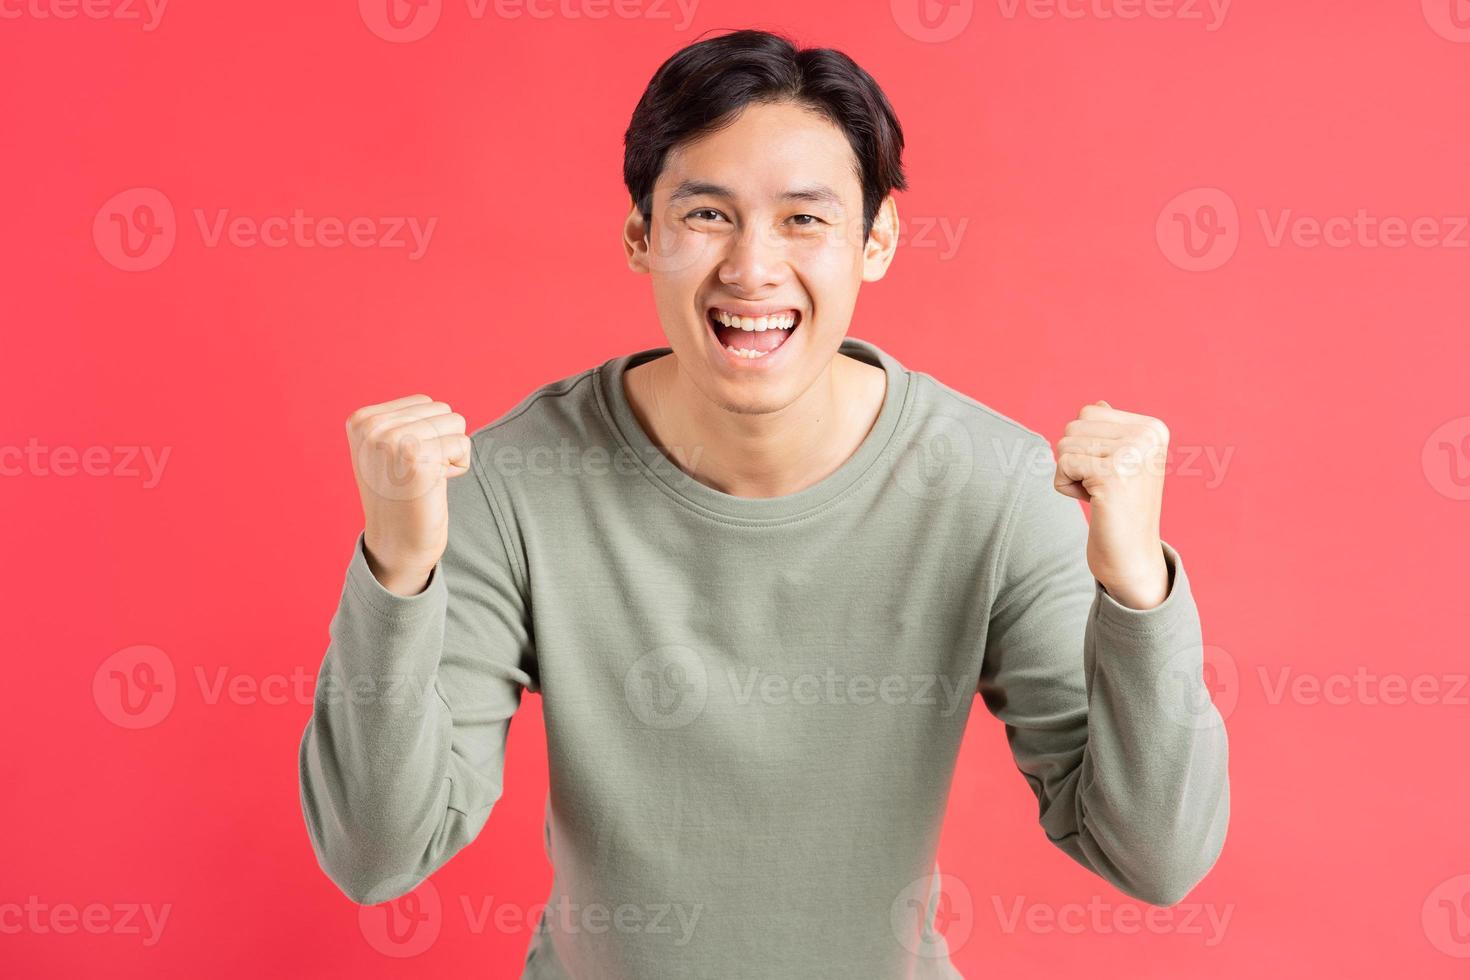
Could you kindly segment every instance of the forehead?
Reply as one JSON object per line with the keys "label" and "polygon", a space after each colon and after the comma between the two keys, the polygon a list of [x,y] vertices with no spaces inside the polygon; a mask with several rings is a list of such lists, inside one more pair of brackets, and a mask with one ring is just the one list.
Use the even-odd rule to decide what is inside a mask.
{"label": "forehead", "polygon": [[856,158],[843,131],[829,119],[809,109],[789,103],[748,105],[729,125],[672,149],[656,182],[656,191],[680,199],[705,194],[748,200],[801,200],[841,207],[861,198]]}

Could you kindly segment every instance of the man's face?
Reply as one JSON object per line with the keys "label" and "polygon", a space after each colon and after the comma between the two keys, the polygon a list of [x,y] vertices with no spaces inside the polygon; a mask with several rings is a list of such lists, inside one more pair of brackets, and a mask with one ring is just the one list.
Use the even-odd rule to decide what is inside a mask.
{"label": "man's face", "polygon": [[862,240],[862,196],[854,154],[840,128],[808,109],[791,103],[748,105],[731,125],[670,151],[654,187],[652,226],[646,229],[636,207],[628,217],[624,235],[631,268],[651,275],[659,319],[679,367],[711,401],[728,411],[755,413],[776,411],[794,402],[828,366],[846,334],[861,282],[883,277],[897,238],[896,206],[886,199],[868,243]]}

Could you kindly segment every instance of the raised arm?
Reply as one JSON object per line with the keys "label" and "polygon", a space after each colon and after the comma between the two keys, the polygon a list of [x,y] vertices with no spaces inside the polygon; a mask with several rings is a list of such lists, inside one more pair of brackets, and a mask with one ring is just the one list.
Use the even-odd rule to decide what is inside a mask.
{"label": "raised arm", "polygon": [[1199,616],[1179,554],[1167,542],[1158,541],[1166,572],[1163,600],[1148,608],[1131,608],[1112,597],[1088,566],[1089,526],[1079,507],[1043,475],[1024,475],[1008,519],[978,692],[989,711],[1003,722],[1012,756],[1038,800],[1041,827],[1057,847],[1131,897],[1162,907],[1178,902],[1206,875],[1223,848],[1229,813],[1227,734],[1222,720],[1203,687],[1203,648]]}
{"label": "raised arm", "polygon": [[501,794],[506,737],[523,689],[537,690],[533,649],[522,583],[481,473],[473,472],[460,479],[440,480],[447,516],[443,556],[429,569],[423,590],[406,595],[387,589],[374,574],[365,545],[367,530],[357,537],[317,681],[315,701],[299,747],[300,798],[309,837],[321,868],[350,899],[370,905],[407,893],[477,836]]}

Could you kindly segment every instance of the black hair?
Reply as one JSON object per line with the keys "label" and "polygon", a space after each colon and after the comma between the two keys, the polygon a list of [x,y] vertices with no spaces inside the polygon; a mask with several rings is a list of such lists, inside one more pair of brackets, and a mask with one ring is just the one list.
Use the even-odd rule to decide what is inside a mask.
{"label": "black hair", "polygon": [[633,113],[624,140],[624,181],[647,226],[652,222],[653,189],[670,149],[730,124],[748,104],[790,101],[821,113],[843,130],[856,157],[856,174],[863,191],[863,241],[867,240],[877,213],[889,190],[907,190],[901,158],[904,142],[899,120],[877,82],[847,55],[831,48],[801,48],[784,36],[760,30],[743,29],[690,44],[672,55],[654,74]]}

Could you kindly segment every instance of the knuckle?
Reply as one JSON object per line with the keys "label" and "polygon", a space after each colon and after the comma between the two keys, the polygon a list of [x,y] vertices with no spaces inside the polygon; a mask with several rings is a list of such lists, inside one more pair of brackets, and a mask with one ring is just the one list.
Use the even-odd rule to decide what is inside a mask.
{"label": "knuckle", "polygon": [[390,436],[394,426],[389,422],[381,420],[375,421],[370,420],[362,426],[361,434],[365,442],[372,446],[380,448],[392,444]]}

